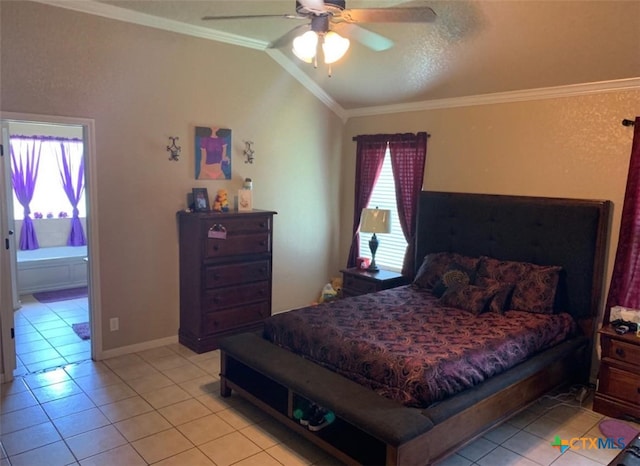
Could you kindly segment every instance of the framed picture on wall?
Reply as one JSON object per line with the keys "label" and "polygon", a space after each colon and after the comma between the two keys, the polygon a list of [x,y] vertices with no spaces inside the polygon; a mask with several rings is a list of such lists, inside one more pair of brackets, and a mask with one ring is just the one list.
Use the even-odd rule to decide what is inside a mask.
{"label": "framed picture on wall", "polygon": [[192,188],[193,201],[194,207],[194,212],[206,212],[210,210],[210,206],[209,201],[207,188]]}
{"label": "framed picture on wall", "polygon": [[232,133],[231,129],[214,127],[197,126],[195,129],[195,179],[200,180],[230,180],[232,175],[231,168],[231,161]]}

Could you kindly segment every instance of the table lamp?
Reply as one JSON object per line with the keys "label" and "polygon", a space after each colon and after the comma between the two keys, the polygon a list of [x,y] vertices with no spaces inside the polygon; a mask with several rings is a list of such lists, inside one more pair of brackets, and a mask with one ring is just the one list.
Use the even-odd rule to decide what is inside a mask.
{"label": "table lamp", "polygon": [[360,228],[360,232],[373,233],[369,245],[372,256],[371,262],[367,270],[370,272],[378,272],[379,270],[375,262],[375,256],[379,242],[375,233],[390,233],[390,228],[391,224],[390,217],[390,210],[384,209],[378,209],[377,207],[374,209],[366,208],[362,210]]}

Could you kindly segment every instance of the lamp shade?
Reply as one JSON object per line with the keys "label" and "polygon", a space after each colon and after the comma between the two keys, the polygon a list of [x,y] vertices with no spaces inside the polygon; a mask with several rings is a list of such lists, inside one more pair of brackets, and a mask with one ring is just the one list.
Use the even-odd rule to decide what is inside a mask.
{"label": "lamp shade", "polygon": [[350,45],[350,41],[333,31],[329,31],[324,37],[322,47],[324,55],[324,60],[326,64],[332,64],[342,58],[347,51]]}
{"label": "lamp shade", "polygon": [[311,63],[316,56],[319,42],[322,38],[322,48],[324,56],[324,60],[326,64],[331,64],[337,61],[343,57],[349,48],[350,44],[349,40],[332,31],[319,34],[312,29],[299,36],[293,40],[293,44],[292,51],[298,58],[307,63]]}
{"label": "lamp shade", "polygon": [[318,34],[313,31],[308,31],[293,40],[293,52],[298,58],[307,63],[311,63],[316,54],[318,41]]}
{"label": "lamp shade", "polygon": [[374,208],[374,209],[366,208],[362,210],[361,216],[360,231],[367,233],[390,233],[391,227],[390,210]]}

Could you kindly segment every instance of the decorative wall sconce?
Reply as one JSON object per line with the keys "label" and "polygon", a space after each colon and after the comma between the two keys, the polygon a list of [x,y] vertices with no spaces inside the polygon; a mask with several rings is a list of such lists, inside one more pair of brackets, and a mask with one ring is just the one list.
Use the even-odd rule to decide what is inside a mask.
{"label": "decorative wall sconce", "polygon": [[253,143],[253,141],[244,141],[245,145],[245,150],[244,148],[243,154],[246,158],[245,163],[247,163],[252,164],[254,160],[254,155],[255,153],[252,147]]}
{"label": "decorative wall sconce", "polygon": [[179,161],[179,156],[181,151],[181,147],[176,145],[176,141],[179,140],[179,137],[169,137],[171,144],[167,146],[166,150],[171,153],[170,154],[169,160],[172,161]]}

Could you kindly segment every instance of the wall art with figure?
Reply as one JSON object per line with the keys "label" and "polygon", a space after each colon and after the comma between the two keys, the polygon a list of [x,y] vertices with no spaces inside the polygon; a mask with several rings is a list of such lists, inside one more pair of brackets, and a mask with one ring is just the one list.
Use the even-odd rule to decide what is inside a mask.
{"label": "wall art with figure", "polygon": [[213,127],[195,127],[195,179],[200,180],[231,180],[231,137],[232,131],[228,129]]}

